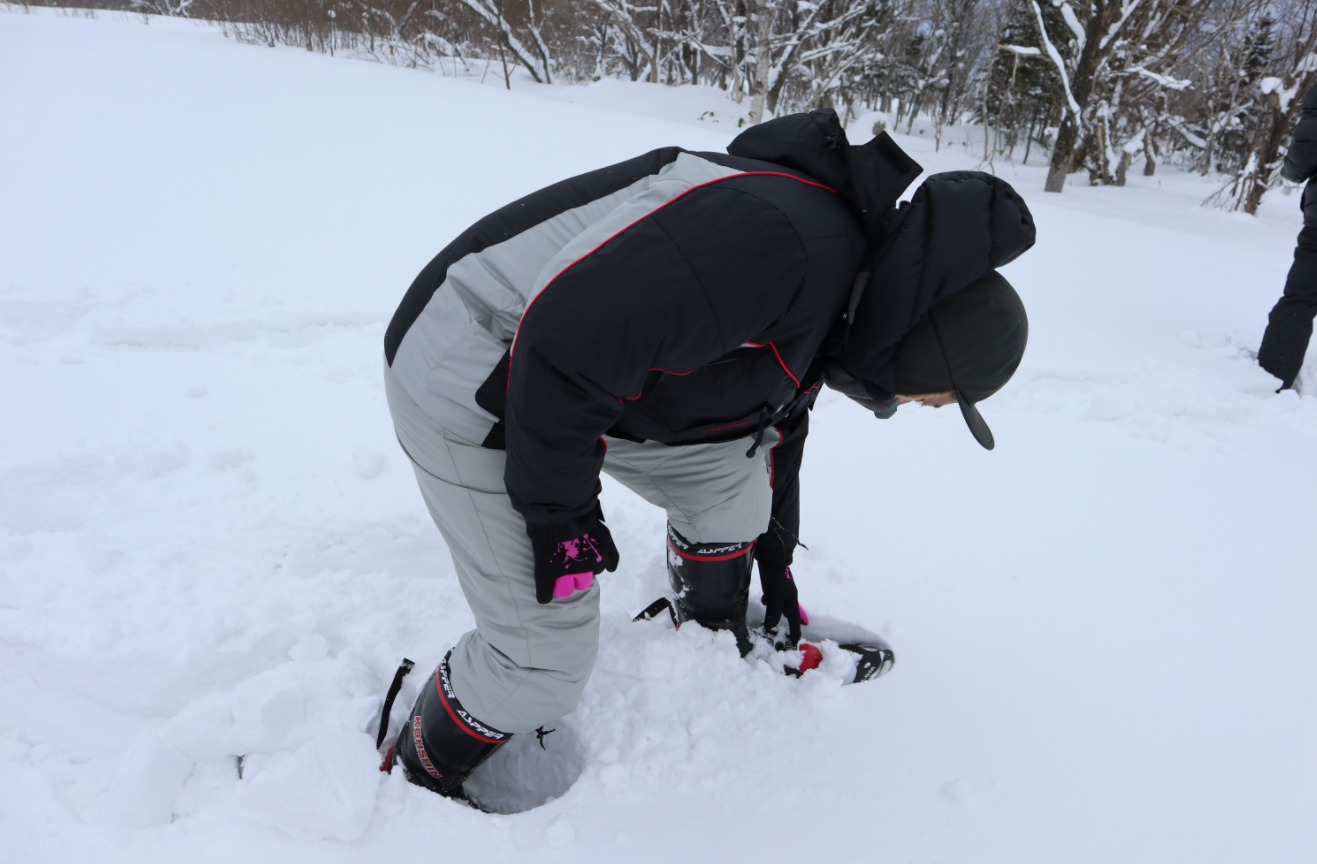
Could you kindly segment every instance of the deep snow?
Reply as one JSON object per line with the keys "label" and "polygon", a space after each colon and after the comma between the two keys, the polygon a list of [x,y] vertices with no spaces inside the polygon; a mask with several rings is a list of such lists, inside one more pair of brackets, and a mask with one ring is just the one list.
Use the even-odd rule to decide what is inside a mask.
{"label": "deep snow", "polygon": [[[897,647],[896,670],[876,683],[844,688],[838,659],[797,681],[735,655],[729,637],[628,619],[663,590],[662,515],[611,483],[604,495],[624,566],[604,579],[603,654],[582,704],[539,749],[520,739],[488,767],[485,791],[522,814],[473,813],[375,770],[374,716],[402,655],[428,670],[469,622],[444,551],[391,434],[380,379],[382,330],[411,278],[446,241],[480,215],[545,183],[662,145],[722,149],[742,109],[711,91],[604,82],[589,87],[500,89],[426,73],[234,42],[186,21],[0,10],[0,615],[0,857],[9,862],[374,861],[415,857],[453,861],[782,860],[940,862],[1235,862],[1312,860],[1317,853],[1314,496],[1317,466],[1317,398],[1284,393],[1248,359],[1282,283],[1300,220],[1293,190],[1273,191],[1258,219],[1200,207],[1218,182],[1165,169],[1124,189],[1088,189],[1076,177],[1062,195],[1043,195],[1041,166],[994,165],[1030,202],[1040,245],[1006,270],[1029,305],[1032,342],[1016,381],[982,406],[999,448],[980,451],[953,412],[906,408],[886,424],[825,393],[806,460],[804,542],[797,570],[807,608],[876,629]],[[939,154],[928,135],[896,136],[931,171],[980,167],[958,130]]]}

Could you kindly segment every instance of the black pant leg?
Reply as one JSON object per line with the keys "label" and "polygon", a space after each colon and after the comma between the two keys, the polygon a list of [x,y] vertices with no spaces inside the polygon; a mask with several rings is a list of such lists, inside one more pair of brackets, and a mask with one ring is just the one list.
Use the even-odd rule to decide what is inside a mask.
{"label": "black pant leg", "polygon": [[1302,366],[1313,328],[1313,319],[1317,312],[1317,225],[1305,225],[1299,234],[1292,265],[1289,271],[1282,296],[1271,311],[1258,354],[1258,360],[1261,367],[1281,380],[1283,388],[1291,387]]}

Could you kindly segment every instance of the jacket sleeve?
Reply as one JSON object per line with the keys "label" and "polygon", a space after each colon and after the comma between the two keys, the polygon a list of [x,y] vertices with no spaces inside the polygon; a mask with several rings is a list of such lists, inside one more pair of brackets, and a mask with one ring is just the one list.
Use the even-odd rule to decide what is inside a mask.
{"label": "jacket sleeve", "polygon": [[1313,86],[1305,96],[1300,109],[1299,118],[1290,145],[1285,154],[1282,169],[1282,176],[1292,182],[1303,182],[1317,174],[1317,86]]}
{"label": "jacket sleeve", "polygon": [[578,518],[595,507],[605,446],[602,436],[620,418],[625,400],[639,395],[651,371],[687,372],[715,360],[758,335],[783,312],[803,277],[806,261],[801,241],[779,210],[748,194],[716,184],[681,193],[651,189],[572,240],[541,274],[513,341],[508,381],[505,482],[514,506],[532,524],[547,525]]}

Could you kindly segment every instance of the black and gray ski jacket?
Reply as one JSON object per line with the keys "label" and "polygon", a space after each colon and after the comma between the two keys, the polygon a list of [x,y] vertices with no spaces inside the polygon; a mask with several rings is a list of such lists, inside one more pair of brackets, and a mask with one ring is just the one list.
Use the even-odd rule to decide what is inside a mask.
{"label": "black and gray ski jacket", "polygon": [[1317,225],[1317,185],[1310,181],[1317,175],[1317,86],[1313,86],[1306,94],[1301,104],[1299,118],[1282,164],[1282,177],[1295,183],[1308,181],[1302,196],[1302,207],[1305,225]]}
{"label": "black and gray ski jacket", "polygon": [[[582,516],[595,506],[606,435],[680,445],[756,436],[775,424],[787,434],[778,463],[791,475],[775,479],[775,509],[795,532],[795,473],[821,359],[850,350],[850,368],[878,381],[895,345],[933,301],[962,287],[1032,244],[1032,225],[1013,234],[993,230],[1002,201],[1019,201],[1004,183],[982,174],[945,175],[918,208],[893,206],[921,169],[884,134],[862,146],[849,145],[833,111],[820,111],[775,119],[745,132],[722,154],[663,149],[546,187],[483,218],[441,252],[416,278],[386,331],[386,356],[399,383],[445,428],[469,441],[507,450],[506,485],[514,505],[530,524],[550,525]],[[925,262],[920,253],[932,249],[950,260]],[[1005,220],[1018,228],[1022,220],[1013,210]]]}

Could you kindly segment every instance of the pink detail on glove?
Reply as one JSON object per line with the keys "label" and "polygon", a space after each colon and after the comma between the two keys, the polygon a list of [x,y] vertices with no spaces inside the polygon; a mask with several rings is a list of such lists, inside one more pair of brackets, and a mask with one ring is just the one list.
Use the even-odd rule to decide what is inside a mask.
{"label": "pink detail on glove", "polygon": [[556,579],[552,593],[555,598],[566,598],[578,591],[584,591],[590,588],[594,579],[594,574],[590,572],[567,574]]}

